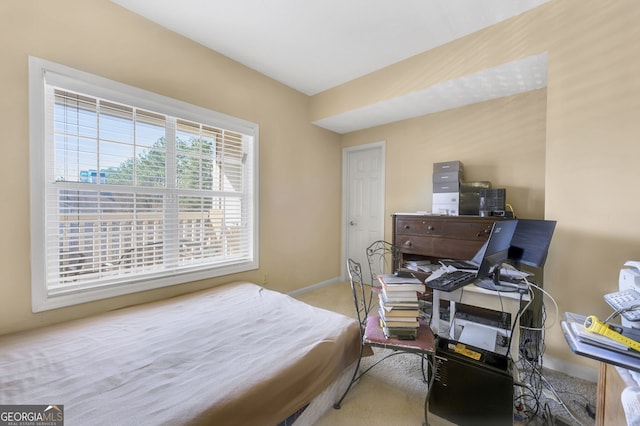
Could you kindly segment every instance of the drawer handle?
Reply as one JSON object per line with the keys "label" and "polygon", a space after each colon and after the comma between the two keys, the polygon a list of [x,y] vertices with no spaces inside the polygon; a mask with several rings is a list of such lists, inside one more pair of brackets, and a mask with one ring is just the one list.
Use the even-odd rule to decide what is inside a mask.
{"label": "drawer handle", "polygon": [[491,230],[490,228],[487,228],[483,230],[478,232],[476,235],[476,237],[481,237],[483,234],[486,235],[490,234]]}
{"label": "drawer handle", "polygon": [[404,244],[405,246],[410,247],[412,246],[412,242],[410,241],[406,241]]}
{"label": "drawer handle", "polygon": [[410,229],[410,226],[408,225],[404,225],[404,229]]}
{"label": "drawer handle", "polygon": [[432,225],[429,225],[427,228],[427,230],[432,231],[435,229]]}

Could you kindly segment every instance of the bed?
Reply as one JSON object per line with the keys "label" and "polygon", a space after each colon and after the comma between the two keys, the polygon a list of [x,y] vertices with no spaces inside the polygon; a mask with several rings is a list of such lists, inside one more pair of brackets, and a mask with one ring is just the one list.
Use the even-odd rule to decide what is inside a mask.
{"label": "bed", "polygon": [[156,302],[125,308],[91,317],[29,331],[0,336],[0,404],[63,404],[65,424],[174,425],[277,425],[318,398],[327,400],[321,409],[328,409],[348,383],[359,349],[359,332],[355,319],[314,307],[283,294],[246,282],[239,282]]}

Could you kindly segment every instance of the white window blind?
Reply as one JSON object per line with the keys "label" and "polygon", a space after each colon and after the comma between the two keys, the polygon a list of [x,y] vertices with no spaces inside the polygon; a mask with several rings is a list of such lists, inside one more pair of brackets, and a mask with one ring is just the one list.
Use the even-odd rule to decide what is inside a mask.
{"label": "white window blind", "polygon": [[[37,216],[42,218],[40,232],[38,225],[32,227],[43,251],[34,257],[35,263],[34,284],[34,311],[249,269],[257,267],[256,234],[255,151],[258,127],[231,119],[225,127],[225,116],[103,79],[67,69],[45,61],[40,70],[43,108],[41,140],[32,140],[32,156],[44,155],[31,161],[39,172],[31,175],[42,182],[31,189]],[[35,112],[31,119],[38,121]]]}

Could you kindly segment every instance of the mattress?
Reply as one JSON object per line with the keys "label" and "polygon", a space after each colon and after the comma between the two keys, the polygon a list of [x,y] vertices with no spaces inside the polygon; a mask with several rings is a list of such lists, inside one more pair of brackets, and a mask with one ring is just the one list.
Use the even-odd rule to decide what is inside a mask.
{"label": "mattress", "polygon": [[240,282],[152,303],[126,308],[92,317],[29,331],[0,336],[0,404],[32,404],[63,405],[66,425],[87,424],[150,425],[227,424],[275,425],[308,403],[338,377],[340,373],[358,357],[359,335],[357,322],[352,318],[314,307],[288,296],[250,283]]}

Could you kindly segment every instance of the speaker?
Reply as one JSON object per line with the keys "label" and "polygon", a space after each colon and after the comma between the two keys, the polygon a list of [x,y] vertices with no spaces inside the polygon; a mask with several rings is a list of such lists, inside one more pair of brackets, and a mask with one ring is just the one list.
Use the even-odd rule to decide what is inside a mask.
{"label": "speaker", "polygon": [[506,207],[506,188],[496,188],[494,189],[481,189],[479,192],[479,210],[480,216],[493,216],[495,211],[497,215],[504,214]]}

